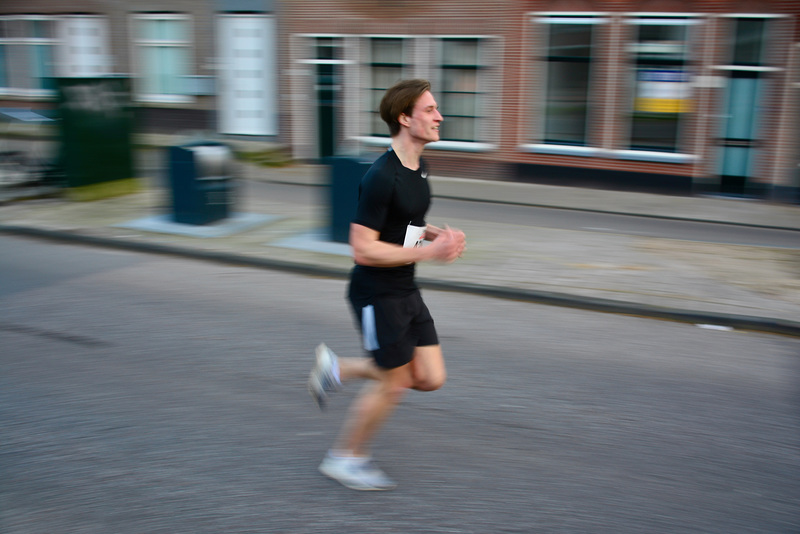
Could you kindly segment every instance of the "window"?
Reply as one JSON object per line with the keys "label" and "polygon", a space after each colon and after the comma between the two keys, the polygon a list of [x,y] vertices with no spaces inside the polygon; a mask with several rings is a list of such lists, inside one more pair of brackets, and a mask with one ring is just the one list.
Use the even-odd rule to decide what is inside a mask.
{"label": "window", "polygon": [[441,127],[441,140],[446,141],[475,142],[480,141],[481,103],[483,95],[481,91],[481,76],[484,69],[481,56],[483,40],[478,38],[446,38],[441,40],[441,79],[438,92],[440,109],[445,118]]}
{"label": "window", "polygon": [[758,19],[752,18],[737,18],[735,24],[733,50],[733,59],[732,64],[739,66],[759,66],[763,64],[765,32],[767,20],[762,18]]}
{"label": "window", "polygon": [[546,79],[544,122],[544,143],[585,146],[587,142],[587,133],[589,102],[589,90],[591,82],[591,65],[593,54],[593,43],[595,25],[603,20],[595,17],[552,17],[541,19],[547,24]]}
{"label": "window", "polygon": [[431,148],[474,152],[494,149],[492,141],[499,137],[499,98],[501,82],[499,69],[493,69],[490,65],[499,64],[502,49],[500,39],[490,36],[438,37],[416,36],[364,36],[360,51],[366,59],[360,66],[362,75],[357,79],[352,76],[344,81],[344,85],[361,83],[359,90],[365,95],[363,119],[359,120],[358,132],[365,134],[356,139],[370,145],[383,146],[389,143],[388,128],[379,116],[379,104],[386,90],[401,79],[420,78],[429,80],[444,119],[440,132],[440,141],[432,144]]}
{"label": "window", "polygon": [[148,14],[135,16],[133,32],[136,56],[135,61],[138,77],[137,96],[140,100],[170,102],[188,101],[189,97],[185,95],[184,84],[188,75],[193,72],[191,49],[192,44],[190,20],[188,16],[176,14]]}
{"label": "window", "polygon": [[630,45],[630,58],[633,68],[633,98],[631,115],[630,148],[636,150],[678,152],[680,127],[687,113],[691,112],[692,106],[688,65],[689,35],[694,19],[678,18],[640,17],[631,21],[635,26],[635,39]]}
{"label": "window", "polygon": [[368,104],[370,117],[369,126],[369,135],[376,137],[388,137],[388,128],[380,117],[379,108],[380,102],[387,89],[405,77],[406,66],[404,62],[405,53],[404,38],[389,38],[377,37],[369,39],[370,65],[369,63],[370,80]]}
{"label": "window", "polygon": [[54,70],[53,51],[56,43],[55,32],[56,19],[48,17],[34,16],[10,16],[0,18],[0,93],[23,96],[52,96],[54,88]]}

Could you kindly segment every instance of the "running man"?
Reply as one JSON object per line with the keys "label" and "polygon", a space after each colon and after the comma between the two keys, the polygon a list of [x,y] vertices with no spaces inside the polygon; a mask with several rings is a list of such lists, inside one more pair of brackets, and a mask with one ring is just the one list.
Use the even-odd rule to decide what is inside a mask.
{"label": "running man", "polygon": [[416,263],[422,261],[454,262],[465,250],[465,237],[462,231],[428,225],[425,221],[431,198],[426,166],[420,157],[426,144],[439,140],[439,127],[443,120],[427,80],[404,80],[387,90],[380,104],[380,116],[388,125],[392,139],[391,148],[378,158],[362,179],[357,210],[351,225],[349,239],[356,265],[351,272],[348,297],[362,333],[364,346],[372,358],[339,358],[322,343],[316,350],[316,363],[310,374],[308,388],[313,398],[323,408],[328,393],[336,390],[346,381],[357,378],[370,380],[352,405],[337,440],[319,466],[320,472],[350,488],[358,490],[389,490],[396,484],[371,461],[369,443],[397,405],[407,390],[432,391],[439,389],[446,380],[445,364],[432,317],[422,299],[414,278]]}

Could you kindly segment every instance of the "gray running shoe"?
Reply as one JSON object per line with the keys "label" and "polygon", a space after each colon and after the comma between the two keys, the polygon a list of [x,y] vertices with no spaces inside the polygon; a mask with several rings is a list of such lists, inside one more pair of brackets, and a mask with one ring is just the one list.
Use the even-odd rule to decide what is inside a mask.
{"label": "gray running shoe", "polygon": [[316,363],[309,376],[308,383],[308,389],[309,393],[321,409],[324,409],[328,394],[339,389],[340,384],[334,374],[334,367],[338,365],[336,355],[322,342],[316,349]]}
{"label": "gray running shoe", "polygon": [[347,487],[354,490],[365,491],[379,491],[392,490],[397,484],[378,468],[370,458],[342,457],[335,457],[327,454],[319,467],[320,472]]}

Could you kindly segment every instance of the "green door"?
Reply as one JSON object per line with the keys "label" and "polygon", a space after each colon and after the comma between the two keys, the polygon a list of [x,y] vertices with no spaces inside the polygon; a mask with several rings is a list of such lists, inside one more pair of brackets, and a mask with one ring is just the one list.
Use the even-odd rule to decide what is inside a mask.
{"label": "green door", "polygon": [[720,177],[720,193],[741,195],[748,191],[758,154],[758,124],[760,116],[759,104],[763,90],[764,80],[758,76],[759,72],[735,71],[730,76],[725,98],[724,121],[722,127],[720,158],[718,164],[718,173]]}
{"label": "green door", "polygon": [[732,20],[730,28],[732,33],[731,64],[729,69],[722,113],[723,119],[721,125],[719,158],[717,164],[717,173],[720,178],[720,193],[739,195],[751,193],[755,188],[755,173],[760,150],[758,137],[761,117],[761,105],[765,92],[767,67],[765,51],[770,29],[769,19],[763,18],[738,17]]}
{"label": "green door", "polygon": [[60,142],[60,157],[67,180],[67,185],[78,198],[93,198],[127,193],[136,187],[133,166],[133,113],[130,101],[130,79],[121,77],[106,77],[102,78],[58,78]]}

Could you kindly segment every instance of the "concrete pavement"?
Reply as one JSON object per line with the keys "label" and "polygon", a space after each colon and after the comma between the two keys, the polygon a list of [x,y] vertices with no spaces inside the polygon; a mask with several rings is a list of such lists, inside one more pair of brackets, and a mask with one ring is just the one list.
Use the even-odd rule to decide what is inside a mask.
{"label": "concrete pavement", "polygon": [[[761,201],[616,192],[505,182],[432,177],[432,187],[436,197],[712,222],[797,231],[797,248],[777,248],[703,243],[615,233],[601,229],[569,230],[438,218],[435,201],[428,220],[433,224],[448,224],[466,231],[469,251],[453,265],[422,264],[418,268],[419,281],[426,287],[694,323],[711,328],[738,328],[800,336],[800,206],[773,204]],[[172,224],[167,213],[168,194],[155,179],[143,179],[143,189],[135,194],[92,202],[74,202],[59,196],[4,203],[0,190],[0,234],[30,236],[102,246],[169,254],[325,276],[345,277],[352,264],[346,245],[328,241],[326,213],[308,202],[286,203],[270,198],[270,183],[325,185],[328,176],[324,167],[304,165],[275,169],[239,164],[240,190],[235,216],[204,228]]]}

